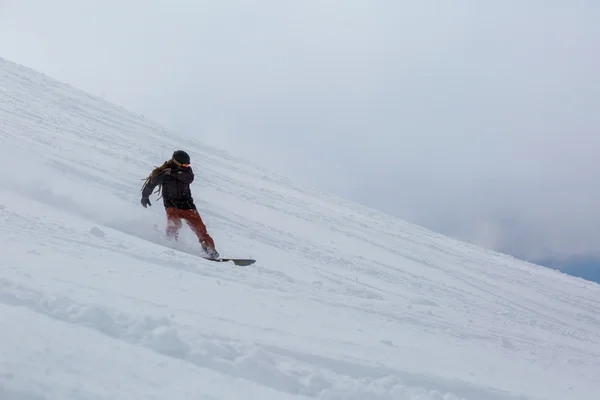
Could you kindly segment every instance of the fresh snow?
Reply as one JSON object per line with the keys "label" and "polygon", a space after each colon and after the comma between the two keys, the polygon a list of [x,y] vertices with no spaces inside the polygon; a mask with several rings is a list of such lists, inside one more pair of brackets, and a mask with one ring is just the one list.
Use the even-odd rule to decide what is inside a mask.
{"label": "fresh snow", "polygon": [[[344,200],[306,188],[193,139],[178,136],[148,120],[23,67],[0,59],[0,243],[0,400],[166,399],[479,400],[595,400],[600,392],[600,285],[461,242]],[[162,239],[165,219],[161,201],[152,196],[153,206],[145,210],[139,203],[142,179],[180,147],[190,152],[196,179],[192,187],[196,202],[223,256],[257,258],[257,263],[247,268],[204,260],[189,229],[176,247]]]}

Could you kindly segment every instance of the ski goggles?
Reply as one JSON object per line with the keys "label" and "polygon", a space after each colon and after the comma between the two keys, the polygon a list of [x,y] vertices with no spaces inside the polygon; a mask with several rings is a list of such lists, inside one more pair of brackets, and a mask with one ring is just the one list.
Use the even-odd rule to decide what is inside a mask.
{"label": "ski goggles", "polygon": [[173,159],[172,158],[173,163],[179,167],[182,167],[186,168],[190,166],[190,164],[183,164],[178,162],[177,160]]}

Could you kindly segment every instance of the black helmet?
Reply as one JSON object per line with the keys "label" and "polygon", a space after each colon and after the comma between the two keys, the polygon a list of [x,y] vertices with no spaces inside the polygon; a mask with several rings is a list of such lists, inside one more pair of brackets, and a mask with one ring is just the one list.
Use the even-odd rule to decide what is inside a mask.
{"label": "black helmet", "polygon": [[185,151],[181,150],[177,150],[173,153],[172,158],[173,160],[180,164],[190,164],[190,156]]}

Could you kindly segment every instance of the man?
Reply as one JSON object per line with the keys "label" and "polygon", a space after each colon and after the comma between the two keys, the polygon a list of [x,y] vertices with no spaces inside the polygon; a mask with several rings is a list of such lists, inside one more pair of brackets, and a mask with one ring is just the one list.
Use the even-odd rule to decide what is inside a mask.
{"label": "man", "polygon": [[219,258],[219,254],[216,250],[214,242],[196,208],[191,194],[190,185],[194,179],[194,174],[190,164],[190,157],[184,150],[178,150],[173,153],[171,160],[167,160],[163,165],[154,169],[146,179],[142,189],[142,196],[141,203],[144,207],[151,206],[149,198],[155,187],[159,186],[157,193],[162,196],[167,216],[167,237],[177,240],[183,218],[198,238],[203,249],[210,258]]}

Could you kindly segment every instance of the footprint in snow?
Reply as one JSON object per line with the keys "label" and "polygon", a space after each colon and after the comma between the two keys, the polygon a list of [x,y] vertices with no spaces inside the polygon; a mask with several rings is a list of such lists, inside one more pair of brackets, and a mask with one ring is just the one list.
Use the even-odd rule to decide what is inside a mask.
{"label": "footprint in snow", "polygon": [[103,238],[105,237],[105,233],[100,229],[96,227],[94,227],[90,230],[90,234],[91,234],[97,237]]}
{"label": "footprint in snow", "polygon": [[409,299],[409,305],[418,305],[436,307],[441,307],[438,303],[431,299],[423,297],[417,296],[416,296]]}

